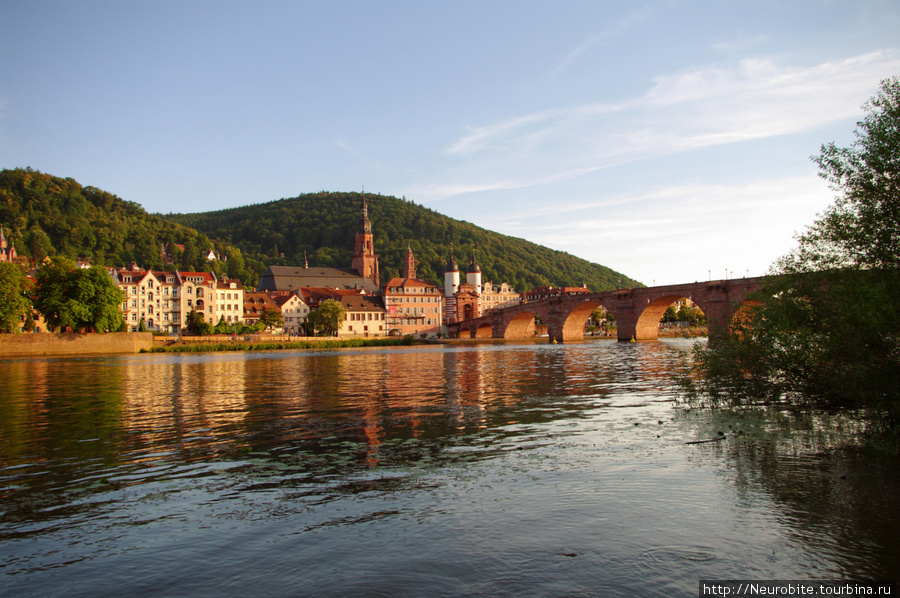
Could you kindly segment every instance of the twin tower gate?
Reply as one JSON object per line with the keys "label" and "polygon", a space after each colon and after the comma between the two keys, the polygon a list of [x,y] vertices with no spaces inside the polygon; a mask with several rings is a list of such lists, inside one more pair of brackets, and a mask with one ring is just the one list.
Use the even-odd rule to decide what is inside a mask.
{"label": "twin tower gate", "polygon": [[758,277],[728,280],[570,295],[552,299],[528,303],[493,311],[481,317],[452,323],[448,327],[450,337],[468,338],[527,339],[534,337],[536,316],[547,326],[549,342],[583,341],[585,323],[595,309],[601,306],[615,316],[618,341],[657,339],[659,322],[667,309],[673,302],[685,298],[691,299],[707,316],[711,336],[726,330],[733,316],[751,293],[762,288],[764,279]]}

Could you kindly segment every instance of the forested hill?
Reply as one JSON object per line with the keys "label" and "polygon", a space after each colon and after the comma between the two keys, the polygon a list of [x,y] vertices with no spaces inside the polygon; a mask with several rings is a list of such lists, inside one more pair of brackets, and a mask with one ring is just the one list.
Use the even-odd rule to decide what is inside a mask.
{"label": "forested hill", "polygon": [[[642,286],[635,281],[606,267],[520,239],[485,230],[467,222],[455,220],[424,207],[396,197],[366,194],[382,282],[401,274],[407,247],[412,247],[416,260],[418,277],[443,286],[443,273],[451,253],[451,247],[464,274],[474,246],[483,281],[512,283],[519,292],[538,286],[580,286],[585,283],[593,291],[609,290],[622,286]],[[169,214],[164,217],[240,247],[247,260],[268,265],[302,265],[305,251],[309,266],[330,267],[349,267],[360,215],[362,193],[320,192],[266,203],[212,212],[189,214]]]}
{"label": "forested hill", "polygon": [[[87,260],[96,265],[122,267],[134,262],[145,268],[213,271],[240,279],[251,288],[268,265],[302,265],[305,251],[310,266],[350,268],[354,239],[358,228],[362,195],[358,193],[319,193],[220,211],[194,214],[149,214],[138,204],[68,178],[62,178],[30,169],[0,170],[0,226],[22,257],[36,264],[48,255]],[[519,292],[542,285],[577,286],[584,284],[596,291],[640,284],[608,268],[517,238],[501,235],[440,214],[432,210],[395,197],[366,194],[383,282],[400,274],[408,245],[415,253],[418,277],[440,285],[452,249],[464,273],[474,247],[484,281],[512,283]],[[166,264],[160,249],[165,243],[174,262]],[[211,249],[224,259],[210,261],[205,258]]]}
{"label": "forested hill", "polygon": [[[137,203],[126,201],[110,193],[91,186],[83,186],[73,179],[54,176],[30,169],[0,170],[0,225],[22,258],[37,264],[46,257],[63,256],[72,260],[85,259],[96,265],[119,267],[135,262],[144,268],[162,270],[166,267],[161,251],[162,244],[168,243],[175,261],[168,268],[210,271],[240,278],[247,284],[255,284],[263,264],[246,264],[238,247],[209,239],[205,234],[156,215],[149,214]],[[206,257],[211,249],[225,259],[210,262]]]}

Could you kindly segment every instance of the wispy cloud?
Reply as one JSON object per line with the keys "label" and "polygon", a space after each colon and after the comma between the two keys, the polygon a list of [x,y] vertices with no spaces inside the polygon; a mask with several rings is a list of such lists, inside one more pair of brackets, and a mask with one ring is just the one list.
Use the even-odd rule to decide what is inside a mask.
{"label": "wispy cloud", "polygon": [[797,133],[860,114],[862,103],[870,96],[881,79],[900,71],[900,62],[895,51],[881,51],[811,66],[789,66],[771,58],[746,59],[730,66],[709,66],[655,78],[645,95],[617,104],[601,103],[540,111],[473,128],[449,145],[446,153],[456,161],[445,177],[452,180],[415,190],[425,201],[441,199],[455,193],[528,187],[569,179],[620,164],[711,146]]}
{"label": "wispy cloud", "polygon": [[512,215],[494,222],[496,230],[570,252],[629,274],[646,283],[680,282],[706,279],[710,274],[721,279],[726,268],[740,274],[763,275],[773,261],[793,247],[793,236],[811,222],[831,201],[832,194],[825,183],[811,186],[806,176],[762,180],[746,184],[683,184],[621,192],[599,200],[518,210]]}
{"label": "wispy cloud", "polygon": [[630,13],[623,18],[609,25],[583,41],[563,58],[550,74],[557,74],[567,70],[583,56],[596,48],[608,45],[635,26],[646,20],[651,12],[651,7],[644,7]]}

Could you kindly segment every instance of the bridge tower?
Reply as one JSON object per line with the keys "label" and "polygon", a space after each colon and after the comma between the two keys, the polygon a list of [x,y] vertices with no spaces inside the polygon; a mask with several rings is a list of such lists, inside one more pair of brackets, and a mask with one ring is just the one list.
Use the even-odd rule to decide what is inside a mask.
{"label": "bridge tower", "polygon": [[473,243],[472,252],[472,256],[470,264],[467,270],[467,284],[472,285],[476,294],[480,296],[482,293],[482,276],[480,268],[476,262],[475,253],[475,248]]}
{"label": "bridge tower", "polygon": [[451,256],[444,273],[444,292],[445,304],[444,317],[445,323],[456,322],[457,306],[457,299],[456,295],[459,289],[460,283],[460,273],[458,265],[453,255],[452,244],[451,247]]}

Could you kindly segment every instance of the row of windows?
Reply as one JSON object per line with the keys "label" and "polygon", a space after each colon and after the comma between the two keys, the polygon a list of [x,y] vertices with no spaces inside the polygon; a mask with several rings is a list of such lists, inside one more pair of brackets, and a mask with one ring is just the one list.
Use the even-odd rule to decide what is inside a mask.
{"label": "row of windows", "polygon": [[440,303],[440,297],[432,297],[388,297],[388,303]]}
{"label": "row of windows", "polygon": [[380,312],[376,313],[368,312],[362,313],[356,312],[353,312],[345,314],[345,321],[362,321],[366,320],[370,321],[375,320],[384,320],[384,313]]}
{"label": "row of windows", "polygon": [[409,288],[403,287],[390,287],[389,291],[398,293],[403,294],[403,293],[424,294],[439,294],[440,290],[436,288],[414,287]]}

